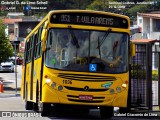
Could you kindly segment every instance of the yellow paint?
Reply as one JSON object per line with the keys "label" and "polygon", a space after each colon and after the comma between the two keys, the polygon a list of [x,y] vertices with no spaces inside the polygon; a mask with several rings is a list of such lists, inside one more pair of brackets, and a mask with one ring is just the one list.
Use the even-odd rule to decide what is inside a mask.
{"label": "yellow paint", "polygon": [[[38,82],[39,87],[38,91],[40,91],[40,80],[41,72],[43,68],[42,85],[42,98],[41,102],[57,103],[68,104],[87,105],[104,106],[109,106],[126,107],[127,103],[129,78],[129,73],[117,74],[105,74],[99,73],[79,72],[74,72],[60,71],[48,68],[44,65],[42,69],[41,70],[41,64],[42,58],[40,57],[34,61],[34,69],[35,70],[31,71],[31,62],[27,63],[26,66],[26,78],[24,79],[24,72],[25,67],[23,67],[22,76],[22,78],[21,95],[24,96],[23,91],[26,88],[22,87],[27,83],[28,87],[28,99],[26,100],[36,102],[36,98],[37,84]],[[116,81],[100,82],[93,82],[83,81],[79,81],[71,80],[73,84],[64,84],[63,82],[64,78],[59,78],[58,75],[59,73],[72,74],[93,75],[102,76],[102,77],[107,76],[114,76],[116,79]],[[68,101],[67,95],[72,95],[76,96],[83,95],[91,95],[94,97],[104,97],[103,102],[99,103],[90,103],[74,102]],[[89,86],[89,88],[99,89],[102,88],[102,84],[106,84],[110,82],[114,82],[113,83],[109,89],[109,90],[108,90],[104,92],[86,92],[78,91],[68,90],[63,86],[66,86],[78,88],[84,88],[84,86]],[[51,15],[59,11],[55,11],[51,11],[32,31],[26,38],[28,42],[29,41],[31,36],[37,32],[39,28],[44,22],[48,20]],[[72,28],[81,29],[100,30],[105,31],[109,28],[105,27],[87,26],[87,27],[83,25],[72,25]],[[121,15],[103,12],[98,12],[87,10],[83,10],[80,12],[85,12],[89,13],[89,12],[93,13],[94,12],[98,14],[102,13],[126,18],[128,21],[128,23],[130,23],[128,17]],[[48,23],[48,26],[46,26],[46,29],[49,29],[50,27],[67,28],[68,28],[68,24],[54,24]],[[128,28],[129,29],[112,28],[112,31],[123,32],[130,33],[130,24]],[[58,85],[62,85],[64,89],[62,91],[58,91],[57,85],[54,89],[51,85],[53,81],[54,82]],[[31,72],[35,72],[36,70],[36,74],[33,77],[33,89],[31,92],[31,83],[30,85],[31,79]],[[45,80],[45,76],[46,74],[50,80],[51,78],[51,83],[46,83]],[[127,87],[126,88],[122,88],[122,84],[126,82],[124,81],[128,81]],[[116,90],[117,86],[121,88],[121,92],[117,92]],[[110,90],[110,89],[114,89],[115,93],[111,95]],[[34,93],[33,94],[33,100],[31,100],[30,96],[30,92]],[[69,10],[63,10],[58,12],[66,12],[68,11],[71,12]],[[81,11],[79,10],[75,10],[75,12],[79,12]],[[47,36],[42,36],[43,39]],[[79,100],[79,97],[74,99]]]}

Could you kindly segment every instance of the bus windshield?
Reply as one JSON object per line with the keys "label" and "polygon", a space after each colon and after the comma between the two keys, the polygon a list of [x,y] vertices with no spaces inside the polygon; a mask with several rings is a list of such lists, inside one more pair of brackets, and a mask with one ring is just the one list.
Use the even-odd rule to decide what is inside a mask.
{"label": "bus windshield", "polygon": [[[47,43],[46,58],[46,66],[52,68],[62,70],[74,71],[91,72],[115,73],[119,73],[126,72],[128,69],[128,49],[129,35],[126,33],[122,33],[114,32],[110,30],[108,31],[83,30],[69,29],[71,28],[61,29],[55,28],[49,30]],[[93,70],[89,68],[93,65],[95,69]]]}

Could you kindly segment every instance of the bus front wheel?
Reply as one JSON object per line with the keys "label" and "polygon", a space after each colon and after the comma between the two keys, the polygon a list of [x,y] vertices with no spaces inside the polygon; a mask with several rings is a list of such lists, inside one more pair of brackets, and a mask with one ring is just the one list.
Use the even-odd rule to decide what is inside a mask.
{"label": "bus front wheel", "polygon": [[51,104],[47,103],[41,103],[37,106],[39,107],[39,111],[41,114],[41,116],[49,116],[50,114]]}
{"label": "bus front wheel", "polygon": [[28,86],[26,84],[25,95],[25,109],[28,110],[32,110],[33,108],[33,102],[29,101],[27,101],[28,99]]}
{"label": "bus front wheel", "polygon": [[33,102],[27,101],[25,101],[25,109],[28,110],[32,110],[33,108]]}
{"label": "bus front wheel", "polygon": [[113,115],[113,107],[100,107],[100,112],[101,118],[111,118]]}
{"label": "bus front wheel", "polygon": [[36,103],[33,104],[33,109],[34,111],[38,111],[38,102],[40,101],[39,90],[38,82],[37,82],[36,95]]}

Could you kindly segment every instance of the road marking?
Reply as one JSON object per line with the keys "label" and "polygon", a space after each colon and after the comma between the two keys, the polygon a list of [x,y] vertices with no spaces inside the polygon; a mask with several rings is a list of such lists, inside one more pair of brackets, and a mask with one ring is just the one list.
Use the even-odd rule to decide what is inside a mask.
{"label": "road marking", "polygon": [[[7,80],[9,79],[5,80],[4,78],[3,82],[15,82],[15,79],[13,79]],[[16,79],[19,81],[21,81],[21,79]]]}

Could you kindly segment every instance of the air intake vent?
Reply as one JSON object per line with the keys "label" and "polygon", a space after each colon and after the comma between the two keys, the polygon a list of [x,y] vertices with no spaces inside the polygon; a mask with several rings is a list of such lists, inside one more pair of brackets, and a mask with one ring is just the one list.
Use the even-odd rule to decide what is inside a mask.
{"label": "air intake vent", "polygon": [[66,89],[76,91],[90,92],[104,92],[108,90],[107,88],[101,89],[95,89],[91,88],[87,90],[83,89],[85,88],[80,88],[74,87],[64,86]]}
{"label": "air intake vent", "polygon": [[58,76],[59,77],[66,79],[69,79],[78,81],[82,81],[95,82],[100,82],[115,81],[116,79],[116,78],[112,76],[103,76],[93,75],[89,75],[75,74],[65,74],[59,73]]}

